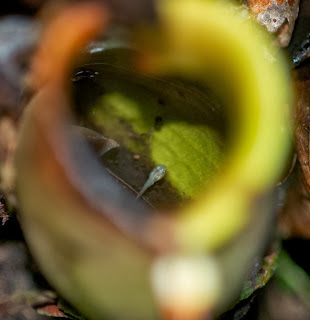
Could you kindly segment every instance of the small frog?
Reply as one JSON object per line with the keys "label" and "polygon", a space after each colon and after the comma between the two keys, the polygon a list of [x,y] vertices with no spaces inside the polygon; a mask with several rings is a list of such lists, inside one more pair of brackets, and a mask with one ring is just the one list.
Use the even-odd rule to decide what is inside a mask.
{"label": "small frog", "polygon": [[156,182],[163,178],[167,171],[167,169],[165,165],[156,165],[149,175],[149,177],[148,179],[142,188],[136,199],[140,198],[146,190]]}

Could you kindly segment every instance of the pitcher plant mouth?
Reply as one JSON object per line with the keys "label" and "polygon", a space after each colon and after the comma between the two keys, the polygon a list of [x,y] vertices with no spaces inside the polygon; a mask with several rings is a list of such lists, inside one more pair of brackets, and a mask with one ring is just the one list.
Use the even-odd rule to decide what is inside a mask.
{"label": "pitcher plant mouth", "polygon": [[[108,25],[108,10],[102,6],[94,3],[72,5],[58,14],[46,28],[34,59],[30,80],[34,93],[26,109],[20,132],[19,143],[16,157],[18,194],[21,211],[20,218],[25,236],[33,253],[50,282],[70,301],[93,319],[98,319],[105,314],[138,314],[143,319],[152,319],[157,317],[149,273],[152,268],[155,294],[161,307],[180,316],[176,308],[188,313],[188,319],[196,319],[194,315],[231,303],[248,268],[246,262],[263,247],[259,236],[267,232],[271,210],[265,202],[257,209],[257,199],[265,197],[277,182],[290,148],[287,118],[291,103],[291,89],[285,59],[272,45],[268,35],[250,19],[242,18],[234,6],[217,1],[170,0],[157,2],[158,24],[133,28],[134,46],[140,50],[135,62],[138,73],[152,77],[167,77],[175,75],[202,83],[216,93],[224,103],[228,124],[228,151],[221,171],[207,188],[192,202],[170,215],[156,212],[142,201],[137,201],[130,190],[124,188],[107,172],[86,143],[68,129],[68,123],[74,123],[70,106],[70,78],[79,54],[86,44]],[[227,246],[258,221],[254,235],[256,239],[239,263],[240,273],[232,285],[231,296],[218,303],[223,285],[220,271],[216,271],[213,257],[220,248]],[[202,272],[203,276],[215,274],[216,281],[206,281],[199,293],[182,310],[180,301],[184,298],[180,292],[180,300],[161,286],[165,268],[178,269],[182,264],[190,275]],[[75,286],[82,292],[71,292]]]}

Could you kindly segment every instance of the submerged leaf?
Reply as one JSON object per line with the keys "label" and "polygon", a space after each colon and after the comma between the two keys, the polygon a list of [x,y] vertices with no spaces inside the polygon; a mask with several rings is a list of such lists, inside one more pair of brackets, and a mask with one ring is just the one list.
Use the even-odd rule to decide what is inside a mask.
{"label": "submerged leaf", "polygon": [[185,198],[195,198],[201,190],[216,174],[219,171],[222,158],[222,142],[218,133],[214,130],[205,126],[192,125],[184,122],[172,122],[162,127],[161,131],[154,133],[151,143],[151,151],[152,159],[157,163],[164,163],[169,169],[167,176],[171,183],[180,193]]}
{"label": "submerged leaf", "polygon": [[83,136],[87,141],[96,153],[100,156],[104,155],[107,152],[114,148],[119,147],[118,143],[112,139],[107,138],[95,131],[88,128],[83,127],[79,126],[70,126],[70,130],[73,134],[77,134]]}
{"label": "submerged leaf", "polygon": [[97,83],[103,83],[102,96],[98,97],[96,105],[89,112],[90,123],[94,123],[96,127],[102,128],[105,134],[119,141],[133,154],[140,153],[154,164],[164,164],[169,169],[165,179],[177,190],[181,198],[188,199],[197,197],[198,193],[219,171],[222,162],[224,145],[223,129],[226,125],[223,114],[218,113],[222,108],[214,94],[207,88],[194,83],[184,83],[177,79],[169,83],[164,79],[155,79],[144,77],[134,72],[125,71],[115,68],[115,72],[119,77],[117,83],[112,76],[103,75],[97,78]]}

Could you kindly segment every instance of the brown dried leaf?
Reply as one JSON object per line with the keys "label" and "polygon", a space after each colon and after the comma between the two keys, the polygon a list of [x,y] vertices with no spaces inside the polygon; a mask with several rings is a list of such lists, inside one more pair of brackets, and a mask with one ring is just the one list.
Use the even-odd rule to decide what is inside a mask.
{"label": "brown dried leaf", "polygon": [[309,144],[310,120],[310,63],[295,71],[295,82],[297,90],[297,102],[295,106],[295,112],[294,116],[295,124],[295,145],[298,158],[298,162],[287,194],[286,203],[280,214],[279,222],[281,230],[286,237],[293,236],[310,238],[310,189]]}

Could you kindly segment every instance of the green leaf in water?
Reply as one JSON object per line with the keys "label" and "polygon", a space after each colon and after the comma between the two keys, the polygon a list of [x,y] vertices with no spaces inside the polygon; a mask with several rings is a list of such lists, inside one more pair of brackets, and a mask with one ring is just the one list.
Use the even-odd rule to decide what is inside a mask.
{"label": "green leaf in water", "polygon": [[151,156],[155,163],[164,163],[168,169],[167,178],[176,189],[180,192],[182,197],[194,197],[206,183],[206,181],[210,182],[213,177],[219,171],[222,156],[222,152],[221,148],[222,142],[217,132],[211,128],[206,126],[191,124],[183,122],[171,122],[163,126],[162,130],[154,132],[151,143]]}
{"label": "green leaf in water", "polygon": [[[172,89],[169,93],[165,92],[161,94],[155,90],[132,83],[122,84],[120,90],[116,93],[114,84],[106,80],[105,89],[113,92],[108,92],[98,99],[98,103],[92,110],[94,115],[91,121],[103,127],[106,135],[122,142],[133,153],[148,153],[147,157],[155,164],[163,164],[167,166],[168,172],[165,178],[179,193],[182,199],[195,198],[197,194],[215,175],[219,170],[223,154],[223,139],[219,132],[208,123],[209,119],[210,109],[215,96],[208,98],[207,94],[200,89],[193,92],[193,98],[186,92],[184,102],[180,97],[176,98],[176,90]],[[198,105],[197,93],[203,96],[211,105]],[[156,129],[156,121],[159,117],[161,121],[161,127]],[[163,95],[165,103],[160,100]],[[178,87],[178,92],[183,91]]]}

